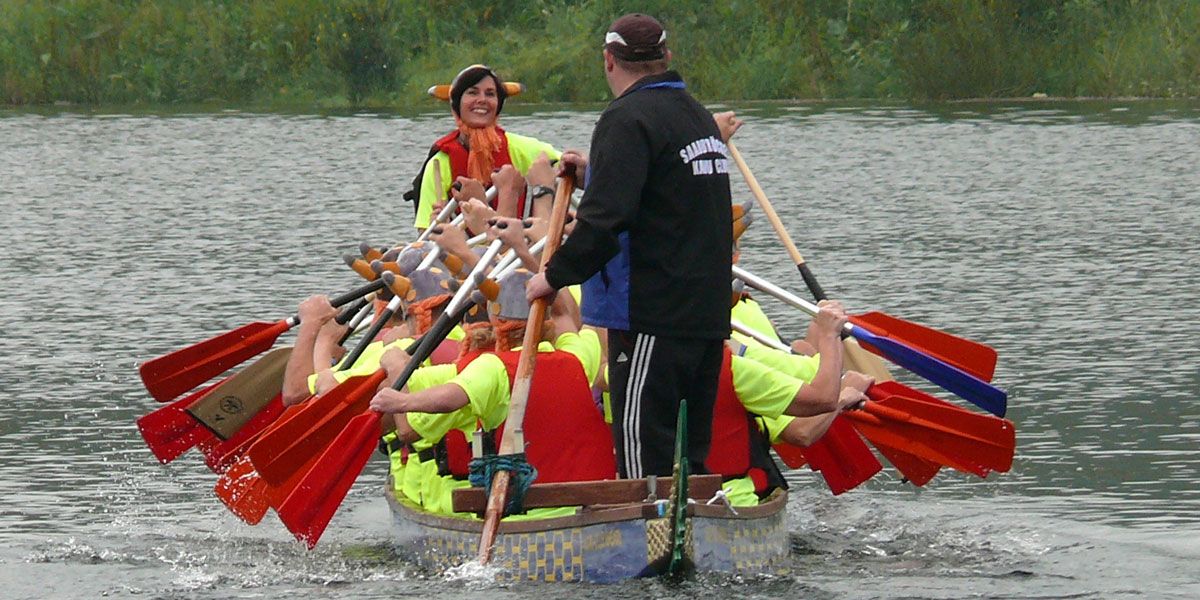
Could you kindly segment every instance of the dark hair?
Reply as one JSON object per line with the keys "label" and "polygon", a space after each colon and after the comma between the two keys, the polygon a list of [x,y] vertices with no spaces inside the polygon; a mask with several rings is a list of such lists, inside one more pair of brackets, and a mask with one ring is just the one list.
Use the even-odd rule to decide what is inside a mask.
{"label": "dark hair", "polygon": [[496,85],[498,102],[497,114],[502,112],[507,93],[503,80],[488,67],[483,65],[474,65],[465,69],[457,75],[452,83],[450,95],[451,108],[456,115],[460,113],[461,98],[467,89],[476,85],[486,77],[492,77]]}

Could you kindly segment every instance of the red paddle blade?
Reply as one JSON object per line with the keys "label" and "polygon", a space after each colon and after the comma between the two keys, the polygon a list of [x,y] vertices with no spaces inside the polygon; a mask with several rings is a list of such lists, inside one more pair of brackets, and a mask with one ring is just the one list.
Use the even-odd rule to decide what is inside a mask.
{"label": "red paddle blade", "polygon": [[[888,381],[875,384],[868,390],[868,394],[872,399],[879,400],[892,396],[902,397],[908,402],[919,402],[927,406],[909,405],[915,410],[922,411],[927,418],[935,423],[940,423],[951,424],[953,428],[976,437],[991,440],[1003,446],[1008,446],[1012,437],[1012,445],[1015,446],[1015,429],[1011,421],[990,415],[981,415],[896,381]],[[1012,430],[1011,436],[1007,431]]]}
{"label": "red paddle blade", "polygon": [[837,495],[854,488],[871,478],[882,469],[882,465],[866,445],[853,427],[840,414],[834,420],[827,432],[818,440],[804,449],[804,453],[812,469],[821,473],[832,493]]}
{"label": "red paddle blade", "polygon": [[300,483],[321,457],[320,453],[311,456],[308,462],[307,462],[283,484],[277,486],[271,485],[267,486],[270,505],[274,509],[278,510]]}
{"label": "red paddle blade", "polygon": [[307,463],[312,457],[321,453],[355,415],[362,413],[367,407],[378,386],[387,375],[381,368],[373,375],[352,377],[324,395],[308,401],[293,417],[266,433],[248,449],[248,455],[260,475],[271,485],[281,485]]}
{"label": "red paddle blade", "polygon": [[248,449],[248,443],[275,422],[283,413],[282,395],[276,395],[273,399],[240,428],[232,437],[217,444],[211,452],[205,453],[207,466],[215,473],[222,473],[232,462],[240,457],[245,452],[238,452],[239,448],[243,450]]}
{"label": "red paddle blade", "polygon": [[781,460],[783,461],[785,465],[791,469],[797,469],[803,466],[807,463],[803,448],[784,442],[780,442],[772,446]]}
{"label": "red paddle blade", "polygon": [[289,329],[291,325],[287,319],[276,323],[256,322],[141,364],[139,370],[143,383],[153,398],[161,402],[167,402],[252,357],[270,348],[278,336]]}
{"label": "red paddle blade", "polygon": [[924,486],[939,472],[941,466],[938,462],[929,461],[903,450],[872,440],[868,437],[877,450],[892,464],[905,480],[919,487]]}
{"label": "red paddle blade", "polygon": [[1010,471],[1015,449],[1015,429],[1011,421],[988,415],[982,415],[948,404],[934,404],[901,396],[890,396],[877,402],[867,402],[865,409],[905,430],[912,436],[920,436],[929,443],[947,452],[975,462],[994,471],[1005,472]]}
{"label": "red paddle blade", "polygon": [[[880,312],[870,312],[860,315],[854,315],[849,318],[851,322],[870,331],[876,335],[896,339],[971,374],[987,383],[992,380],[997,360],[997,354],[995,350],[986,345]],[[883,355],[879,350],[860,340],[860,345],[877,354]]]}
{"label": "red paddle blade", "polygon": [[321,456],[278,509],[279,518],[291,532],[310,549],[314,547],[354,482],[365,466],[374,451],[377,439],[381,433],[379,413],[367,412],[353,418]]}
{"label": "red paddle blade", "polygon": [[214,491],[217,496],[227,508],[247,524],[255,525],[261,521],[269,507],[269,496],[266,482],[259,477],[248,459],[243,458],[233,463],[230,467],[217,481]]}
{"label": "red paddle blade", "polygon": [[138,429],[149,448],[161,463],[167,464],[197,444],[215,436],[184,410],[186,406],[203,396],[210,390],[216,387],[219,383],[202,389],[186,397],[171,403],[137,419]]}
{"label": "red paddle blade", "polygon": [[991,471],[970,457],[963,457],[949,453],[942,448],[938,447],[919,432],[904,429],[892,421],[884,419],[864,409],[842,413],[854,422],[856,428],[874,444],[897,448],[926,460],[950,467],[961,472],[985,477]]}

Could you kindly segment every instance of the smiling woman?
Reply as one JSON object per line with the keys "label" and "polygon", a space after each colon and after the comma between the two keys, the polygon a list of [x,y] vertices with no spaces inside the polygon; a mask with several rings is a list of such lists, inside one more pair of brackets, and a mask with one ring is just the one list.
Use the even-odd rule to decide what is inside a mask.
{"label": "smiling woman", "polygon": [[[434,143],[420,173],[413,182],[413,189],[404,197],[417,202],[415,225],[419,230],[429,227],[434,206],[445,202],[455,181],[461,177],[474,179],[486,187],[491,184],[493,171],[508,164],[525,176],[536,158],[543,153],[555,161],[561,153],[548,144],[535,139],[507,132],[496,124],[507,97],[522,92],[523,86],[512,82],[506,83],[489,67],[476,64],[463,69],[449,85],[434,86],[428,91],[431,95],[449,101],[457,128]],[[515,206],[501,206],[498,199],[492,201],[492,207],[506,216],[523,216],[526,211],[526,199],[523,187]]]}

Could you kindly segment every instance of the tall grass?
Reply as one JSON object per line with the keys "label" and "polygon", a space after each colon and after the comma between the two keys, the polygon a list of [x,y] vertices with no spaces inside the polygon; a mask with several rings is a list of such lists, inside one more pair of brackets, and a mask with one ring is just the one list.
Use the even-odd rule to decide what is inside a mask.
{"label": "tall grass", "polygon": [[1023,96],[1039,92],[1057,96],[1194,96],[1200,93],[1200,3],[1189,0],[715,0],[701,5],[664,0],[47,0],[5,0],[0,3],[0,102],[16,105],[61,102],[96,104],[211,102],[234,104],[308,103],[326,106],[404,106],[418,100],[429,85],[446,81],[465,65],[483,61],[529,86],[528,98],[537,101],[598,101],[609,95],[600,71],[600,47],[605,27],[618,15],[636,10],[656,15],[667,25],[676,64],[699,96],[714,99],[825,98],[949,98]]}

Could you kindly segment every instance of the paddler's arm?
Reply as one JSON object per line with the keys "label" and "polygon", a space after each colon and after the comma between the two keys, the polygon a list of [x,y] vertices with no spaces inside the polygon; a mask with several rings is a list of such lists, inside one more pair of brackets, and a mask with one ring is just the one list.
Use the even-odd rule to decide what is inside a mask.
{"label": "paddler's arm", "polygon": [[529,201],[533,203],[529,214],[533,217],[540,219],[550,219],[554,195],[551,193],[532,196],[532,190],[538,186],[554,189],[555,181],[555,175],[554,170],[546,153],[541,151],[531,164],[526,176],[526,180],[531,189]]}
{"label": "paddler's arm", "polygon": [[524,215],[518,214],[521,194],[524,190],[526,182],[519,172],[511,165],[505,165],[492,175],[492,183],[497,189],[497,198],[496,211],[500,217],[520,218]]}
{"label": "paddler's arm", "polygon": [[328,298],[322,295],[315,295],[309,297],[300,304],[298,314],[301,320],[293,350],[285,367],[282,389],[282,401],[285,406],[295,405],[310,397],[307,381],[309,376],[317,370],[314,361],[314,350],[319,332],[322,326],[336,317],[336,311],[329,302]]}
{"label": "paddler's arm", "polygon": [[787,413],[795,416],[808,416],[813,413],[802,413],[796,405],[825,406],[825,410],[831,410],[835,408],[840,388],[842,368],[842,347],[840,333],[848,318],[839,304],[822,301],[817,314],[813,318],[813,325],[809,330],[815,334],[815,346],[821,358],[817,371],[811,382],[803,386],[797,394],[793,404],[796,411],[788,410]]}
{"label": "paddler's arm", "polygon": [[464,389],[452,383],[448,383],[429,388],[419,392],[409,392],[397,391],[389,387],[379,391],[371,401],[370,408],[376,411],[386,413],[417,412],[430,413],[448,413],[459,409],[469,404],[469,397]]}

